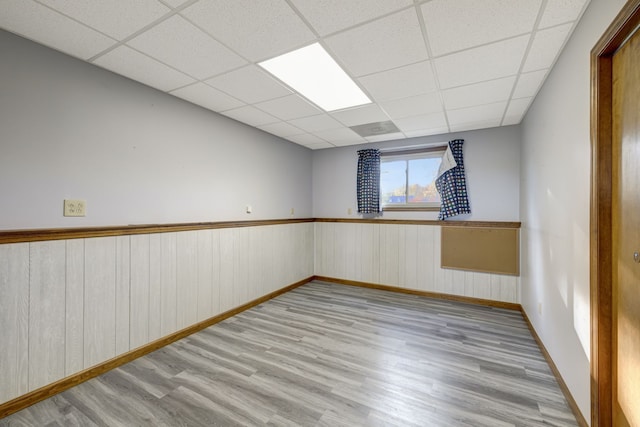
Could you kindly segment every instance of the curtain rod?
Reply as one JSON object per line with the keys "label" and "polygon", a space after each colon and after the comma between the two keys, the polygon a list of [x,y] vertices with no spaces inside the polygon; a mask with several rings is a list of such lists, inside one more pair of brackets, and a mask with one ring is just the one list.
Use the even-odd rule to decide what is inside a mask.
{"label": "curtain rod", "polygon": [[427,144],[415,145],[410,146],[394,147],[379,149],[380,153],[385,153],[398,151],[415,150],[427,148],[431,148],[446,147],[448,143],[447,141],[442,141],[444,142],[439,142]]}

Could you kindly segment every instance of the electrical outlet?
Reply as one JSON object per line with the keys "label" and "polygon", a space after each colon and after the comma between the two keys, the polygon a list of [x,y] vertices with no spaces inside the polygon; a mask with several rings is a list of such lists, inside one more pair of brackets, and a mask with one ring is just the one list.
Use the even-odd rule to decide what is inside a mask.
{"label": "electrical outlet", "polygon": [[252,207],[251,205],[247,205],[246,208],[246,212],[247,214],[251,214],[252,212]]}
{"label": "electrical outlet", "polygon": [[293,207],[290,209],[290,215],[293,216],[294,216],[294,213],[295,211]]}
{"label": "electrical outlet", "polygon": [[64,199],[64,216],[69,217],[82,217],[86,216],[86,201],[77,199]]}
{"label": "electrical outlet", "polygon": [[352,215],[352,208],[348,208],[347,210],[347,214],[350,215]]}

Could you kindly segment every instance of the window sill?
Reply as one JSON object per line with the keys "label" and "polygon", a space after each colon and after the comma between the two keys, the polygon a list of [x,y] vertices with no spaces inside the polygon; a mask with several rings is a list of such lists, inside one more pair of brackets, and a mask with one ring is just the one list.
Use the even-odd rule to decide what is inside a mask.
{"label": "window sill", "polygon": [[418,206],[414,207],[408,206],[389,206],[382,208],[383,212],[387,211],[388,212],[439,212],[441,207],[432,207]]}

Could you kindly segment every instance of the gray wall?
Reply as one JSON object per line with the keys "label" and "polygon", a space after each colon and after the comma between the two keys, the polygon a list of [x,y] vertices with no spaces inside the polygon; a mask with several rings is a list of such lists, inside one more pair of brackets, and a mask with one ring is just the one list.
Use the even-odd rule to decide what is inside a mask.
{"label": "gray wall", "polygon": [[[519,126],[506,127],[400,140],[314,151],[313,156],[313,213],[315,217],[358,218],[356,202],[356,185],[357,151],[366,148],[378,148],[401,147],[424,144],[440,143],[459,138],[465,139],[464,158],[472,214],[462,215],[451,219],[461,220],[519,221],[520,136]],[[437,212],[386,212],[383,218],[402,219],[437,219]]]}
{"label": "gray wall", "polygon": [[[234,220],[248,220],[290,217],[290,209],[295,208],[295,217],[311,217],[311,151],[94,66],[0,30],[0,195],[1,199],[0,229],[12,229]],[[64,198],[86,199],[88,216],[82,218],[66,218],[61,215]],[[245,214],[246,204],[252,204],[253,214]]]}
{"label": "gray wall", "polygon": [[557,63],[522,123],[523,148],[522,152],[521,211],[523,225],[522,232],[522,304],[538,333],[559,369],[585,417],[589,420],[590,406],[590,374],[589,369],[590,343],[589,247],[590,149],[590,51],[623,5],[624,0],[592,0],[590,5]]}

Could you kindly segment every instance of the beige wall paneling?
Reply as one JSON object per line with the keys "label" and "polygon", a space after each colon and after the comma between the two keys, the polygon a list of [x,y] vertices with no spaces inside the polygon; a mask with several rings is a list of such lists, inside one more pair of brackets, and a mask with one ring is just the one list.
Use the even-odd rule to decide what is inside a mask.
{"label": "beige wall paneling", "polygon": [[416,284],[415,289],[432,292],[440,292],[438,284],[435,279],[434,259],[434,243],[433,239],[434,229],[439,227],[432,227],[416,226],[415,234],[416,238]]}
{"label": "beige wall paneling", "polygon": [[0,355],[0,402],[7,401],[28,391],[28,360],[26,356],[28,352],[29,302],[29,243],[19,243],[17,244],[0,245],[0,326],[0,340],[3,346]]}
{"label": "beige wall paneling", "polygon": [[197,322],[198,316],[198,235],[199,231],[189,231],[176,234],[176,243],[177,247],[176,260],[177,295],[176,299],[177,319],[177,331]]}
{"label": "beige wall paneling", "polygon": [[382,226],[380,232],[380,239],[379,243],[380,247],[380,282],[387,285],[394,286],[398,286],[399,278],[399,269],[400,257],[399,253],[400,239],[400,235],[399,231],[400,225],[392,224]]}
{"label": "beige wall paneling", "polygon": [[130,243],[130,236],[117,236],[116,241],[116,310],[115,314],[116,318],[116,354],[121,354],[130,350],[130,306],[131,302],[130,275],[131,270]]}
{"label": "beige wall paneling", "polygon": [[278,281],[276,275],[279,275],[279,266],[276,265],[276,262],[279,257],[280,233],[280,226],[271,226],[261,227],[263,235],[262,238],[263,245],[262,252],[262,263],[263,267],[262,272],[261,288],[260,291],[263,295],[274,290],[278,287]]}
{"label": "beige wall paneling", "polygon": [[158,339],[162,336],[161,330],[162,308],[162,250],[163,234],[152,234],[149,237],[149,305],[148,331],[148,338],[149,342]]}
{"label": "beige wall paneling", "polygon": [[149,327],[150,319],[149,315],[150,287],[150,235],[130,235],[130,258],[131,262],[130,269],[130,346],[132,349],[143,345],[149,342]]}
{"label": "beige wall paneling", "polygon": [[65,375],[70,375],[83,369],[84,367],[84,271],[85,239],[74,239],[65,242],[66,248],[66,309],[65,348]]}
{"label": "beige wall paneling", "polygon": [[219,230],[210,230],[211,232],[212,245],[211,262],[212,275],[211,290],[211,305],[212,309],[211,316],[222,313],[221,304],[221,272],[220,241],[220,235]]}
{"label": "beige wall paneling", "polygon": [[85,291],[84,300],[85,307],[84,312],[84,367],[88,368],[115,356],[116,352],[115,344],[116,338],[116,237],[105,237],[103,238],[91,238],[85,240],[85,264],[84,287]]}
{"label": "beige wall paneling", "polygon": [[213,305],[213,264],[212,260],[213,254],[213,247],[212,230],[199,230],[196,235],[196,261],[197,265],[196,276],[196,289],[197,293],[196,314],[196,321],[202,321],[214,315]]}
{"label": "beige wall paneling", "polygon": [[65,264],[65,241],[49,241],[30,243],[29,322],[29,390],[33,390],[42,386],[53,382],[65,376]]}
{"label": "beige wall paneling", "polygon": [[176,249],[177,245],[175,232],[161,234],[161,250],[160,281],[161,305],[160,328],[160,336],[165,336],[177,330],[177,285],[176,266],[177,256]]}
{"label": "beige wall paneling", "polygon": [[380,225],[376,224],[356,224],[356,236],[359,234],[357,252],[361,255],[358,257],[360,269],[358,276],[360,280],[371,283],[380,283],[380,269],[378,268],[380,260],[380,249],[379,245],[380,233]]}
{"label": "beige wall paneling", "polygon": [[224,312],[233,308],[234,265],[234,229],[220,229],[222,230],[217,230],[219,235],[220,251],[220,311]]}

